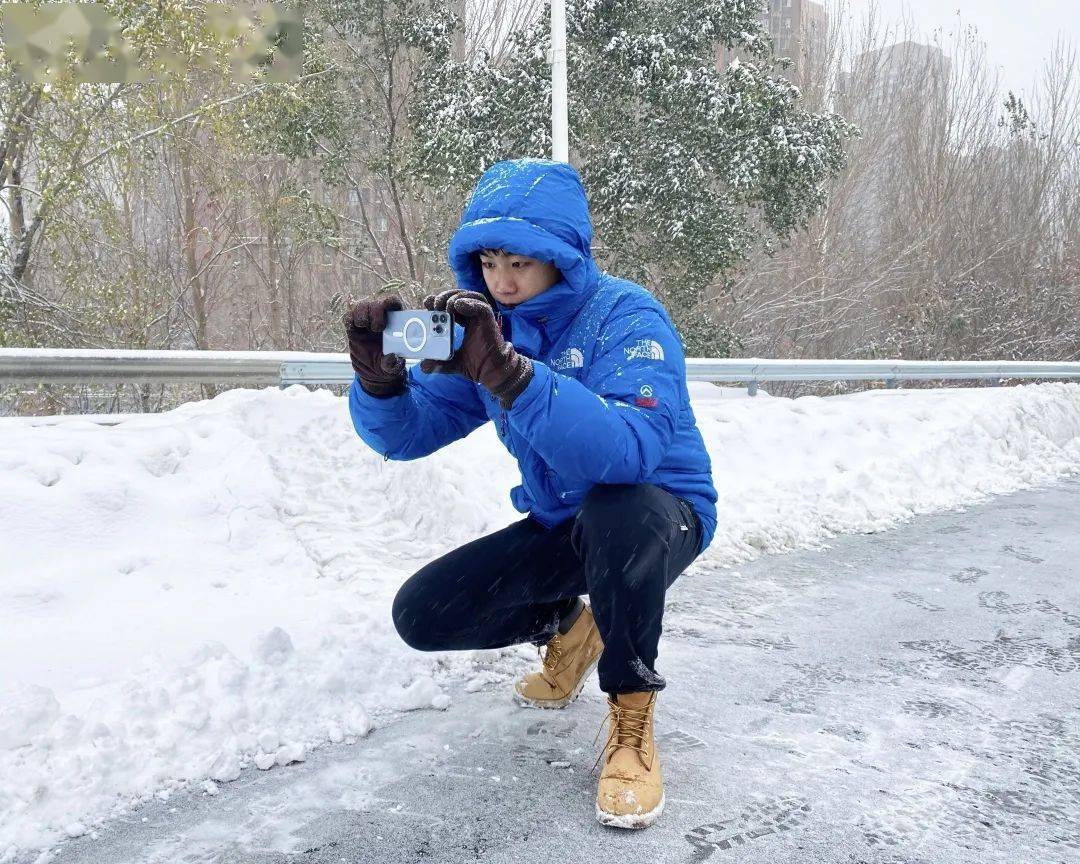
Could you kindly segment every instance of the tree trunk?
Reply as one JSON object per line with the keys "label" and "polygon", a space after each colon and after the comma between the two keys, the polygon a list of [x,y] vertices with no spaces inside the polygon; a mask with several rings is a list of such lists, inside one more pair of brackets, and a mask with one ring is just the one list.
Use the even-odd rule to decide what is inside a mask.
{"label": "tree trunk", "polygon": [[204,280],[198,271],[198,259],[197,250],[199,227],[196,218],[196,190],[193,176],[190,151],[186,145],[182,144],[179,151],[183,204],[183,244],[185,268],[192,296],[195,328],[194,334],[197,347],[203,350],[208,350],[207,315]]}
{"label": "tree trunk", "polygon": [[276,229],[272,226],[268,228],[267,241],[267,277],[269,293],[271,344],[275,350],[281,350],[284,342],[284,330],[282,321],[280,293],[279,289],[276,254],[277,248],[277,241]]}

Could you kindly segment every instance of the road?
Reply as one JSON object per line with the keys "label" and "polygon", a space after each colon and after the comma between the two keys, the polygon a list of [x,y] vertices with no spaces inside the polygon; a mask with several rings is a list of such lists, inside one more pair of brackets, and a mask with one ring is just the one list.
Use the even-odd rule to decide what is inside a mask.
{"label": "road", "polygon": [[845,862],[1041,862],[1080,862],[1080,480],[1051,487],[1014,494],[959,512],[922,516],[891,532],[835,538],[829,548],[764,558],[736,569],[691,568],[671,589],[658,668],[669,681],[656,709],[658,744],[666,777],[667,809],[657,825],[641,833],[605,828],[594,822],[594,740],[607,712],[594,677],[578,701],[562,712],[515,707],[505,681],[471,694],[458,686],[448,711],[411,713],[354,744],[320,747],[302,765],[245,774],[213,796],[193,792],[142,807],[99,833],[66,844],[52,861],[73,862],[473,862]]}

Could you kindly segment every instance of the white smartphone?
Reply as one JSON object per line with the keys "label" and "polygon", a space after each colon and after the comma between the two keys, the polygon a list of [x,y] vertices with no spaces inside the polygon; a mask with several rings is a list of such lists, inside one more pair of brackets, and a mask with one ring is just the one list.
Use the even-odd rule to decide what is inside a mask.
{"label": "white smartphone", "polygon": [[422,309],[393,311],[386,313],[386,326],[383,332],[383,354],[392,353],[406,359],[420,359],[449,360],[453,354],[453,317],[448,313]]}

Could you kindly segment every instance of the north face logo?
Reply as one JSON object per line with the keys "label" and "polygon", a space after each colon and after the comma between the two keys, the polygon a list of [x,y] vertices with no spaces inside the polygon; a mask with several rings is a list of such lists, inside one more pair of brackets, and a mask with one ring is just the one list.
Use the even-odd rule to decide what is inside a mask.
{"label": "north face logo", "polygon": [[551,367],[555,369],[584,368],[584,359],[582,351],[579,348],[571,347],[562,352],[558,357],[551,361]]}
{"label": "north face logo", "polygon": [[641,387],[639,391],[639,395],[635,398],[634,403],[637,407],[652,408],[656,408],[660,402],[654,395],[654,391],[652,387],[646,384]]}
{"label": "north face logo", "polygon": [[639,359],[655,360],[660,361],[664,361],[664,352],[662,346],[654,340],[642,339],[632,345],[624,347],[627,361]]}

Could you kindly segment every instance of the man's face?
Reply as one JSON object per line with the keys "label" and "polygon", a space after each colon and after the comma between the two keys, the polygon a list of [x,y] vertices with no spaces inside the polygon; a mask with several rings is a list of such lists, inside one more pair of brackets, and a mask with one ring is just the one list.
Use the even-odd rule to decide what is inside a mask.
{"label": "man's face", "polygon": [[479,254],[485,284],[494,299],[505,305],[514,306],[536,296],[549,288],[561,279],[561,274],[553,264],[525,256],[498,250],[481,250]]}

